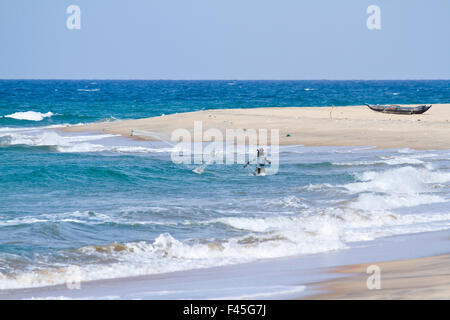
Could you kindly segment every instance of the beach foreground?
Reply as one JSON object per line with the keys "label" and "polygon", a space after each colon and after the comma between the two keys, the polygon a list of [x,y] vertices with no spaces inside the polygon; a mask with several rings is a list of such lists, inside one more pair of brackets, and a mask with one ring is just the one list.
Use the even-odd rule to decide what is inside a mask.
{"label": "beach foreground", "polygon": [[382,299],[386,300],[399,299],[411,299],[415,300],[420,299],[450,299],[450,254],[414,259],[375,263],[380,269],[380,289],[376,289],[368,290],[366,282],[370,274],[367,273],[367,269],[371,264],[360,264],[343,267],[333,271],[339,274],[348,275],[345,277],[326,281],[317,285],[319,288],[328,292],[308,298],[312,299]]}
{"label": "beach foreground", "polygon": [[[128,277],[81,282],[78,287],[61,285],[5,290],[0,290],[0,299],[245,299],[408,299],[449,299],[450,287],[448,242],[449,231],[444,231],[381,238],[375,242],[356,242],[347,250],[340,250],[323,253],[262,260],[248,263],[132,277]],[[378,265],[381,271],[381,290],[368,290],[366,284],[369,276],[366,271],[368,265]]]}
{"label": "beach foreground", "polygon": [[[201,121],[203,130],[215,128],[223,132],[227,129],[280,129],[280,145],[291,145],[298,144],[308,146],[374,146],[381,148],[442,149],[450,149],[450,140],[448,136],[450,128],[450,104],[437,104],[424,114],[420,115],[400,115],[379,113],[369,110],[366,106],[330,107],[300,107],[210,110],[166,115],[144,119],[94,123],[85,125],[71,126],[63,129],[67,132],[102,132],[143,139],[158,140],[158,138],[133,134],[133,131],[144,130],[156,133],[165,138],[170,139],[172,132],[177,129],[187,129],[192,133],[195,121]],[[195,136],[194,141],[199,142]]]}

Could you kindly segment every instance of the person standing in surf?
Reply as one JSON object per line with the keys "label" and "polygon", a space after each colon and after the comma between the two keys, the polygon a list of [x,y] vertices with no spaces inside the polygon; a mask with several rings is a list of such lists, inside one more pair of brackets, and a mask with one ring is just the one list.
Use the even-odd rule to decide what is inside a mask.
{"label": "person standing in surf", "polygon": [[[253,174],[256,175],[265,175],[265,165],[266,163],[271,164],[271,163],[264,154],[264,150],[263,148],[259,148],[258,150],[257,148],[256,164],[256,168]],[[250,163],[250,161],[247,161],[247,162],[244,166],[245,169]],[[252,163],[254,161],[253,159]]]}

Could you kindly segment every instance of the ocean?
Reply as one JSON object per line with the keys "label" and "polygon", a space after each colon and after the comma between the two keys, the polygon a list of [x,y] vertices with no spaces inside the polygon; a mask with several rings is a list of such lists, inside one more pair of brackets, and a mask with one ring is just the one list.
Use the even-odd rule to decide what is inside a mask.
{"label": "ocean", "polygon": [[76,274],[82,281],[123,277],[235,264],[274,258],[334,252],[350,248],[354,242],[371,241],[391,236],[450,230],[450,150],[375,149],[371,146],[359,147],[324,147],[280,146],[280,170],[274,175],[256,178],[238,164],[210,164],[199,175],[194,165],[174,164],[170,158],[171,148],[161,142],[140,141],[107,134],[63,133],[57,129],[63,126],[101,121],[114,121],[209,109],[271,107],[360,105],[364,103],[434,104],[450,102],[450,81],[132,81],[0,80],[0,290],[63,284]]}

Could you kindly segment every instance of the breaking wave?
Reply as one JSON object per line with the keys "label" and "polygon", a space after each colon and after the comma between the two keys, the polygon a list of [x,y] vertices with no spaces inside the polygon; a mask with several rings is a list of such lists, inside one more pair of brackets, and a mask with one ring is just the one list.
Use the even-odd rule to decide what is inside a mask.
{"label": "breaking wave", "polygon": [[[7,130],[0,130],[0,146],[12,146],[23,145],[35,147],[40,147],[44,146],[54,148],[55,151],[65,153],[107,152],[130,153],[138,153],[171,152],[173,148],[154,148],[137,145],[129,145],[103,144],[101,140],[116,137],[119,135],[105,134],[63,135],[59,134],[55,131],[46,128],[42,130],[30,129],[16,129],[12,128]],[[96,140],[98,143],[91,143]]]}
{"label": "breaking wave", "polygon": [[6,118],[10,118],[18,120],[38,121],[41,121],[45,118],[55,115],[51,112],[44,113],[32,111],[27,111],[25,112],[16,112],[12,114],[3,116]]}
{"label": "breaking wave", "polygon": [[[85,281],[160,273],[248,262],[263,259],[283,257],[301,254],[309,254],[344,249],[352,242],[373,240],[380,237],[446,229],[450,227],[450,213],[432,214],[398,214],[388,211],[379,211],[355,209],[350,206],[337,208],[317,209],[306,209],[293,216],[255,217],[230,217],[203,221],[205,225],[220,224],[237,230],[246,231],[246,235],[220,240],[178,240],[168,233],[163,233],[150,242],[144,241],[85,246],[62,254],[70,260],[80,263],[55,267],[41,265],[38,269],[12,274],[0,274],[0,289],[28,287],[62,284],[74,277],[74,271],[81,281]],[[89,213],[78,212],[59,217],[60,221],[70,222],[77,217],[84,219]],[[98,222],[113,221],[109,216],[95,214],[91,219]],[[40,217],[34,221],[26,221],[31,223],[42,222],[45,217]]]}
{"label": "breaking wave", "polygon": [[[0,274],[0,289],[63,284],[74,276],[75,270],[80,281],[84,281],[151,274],[200,268],[246,262],[262,259],[272,258],[342,249],[347,247],[345,242],[369,240],[378,237],[405,233],[438,230],[449,226],[448,222],[443,225],[438,225],[450,218],[450,214],[430,217],[412,215],[408,216],[387,215],[361,216],[356,212],[335,212],[335,218],[325,215],[320,218],[307,217],[301,218],[281,218],[267,219],[235,218],[221,219],[220,222],[236,228],[252,231],[248,236],[233,238],[223,242],[215,241],[191,243],[179,241],[167,233],[161,234],[152,242],[144,242],[116,243],[100,246],[93,245],[80,248],[70,254],[77,256],[77,261],[84,261],[83,265],[73,265],[29,271],[12,275]],[[429,224],[421,227],[416,224],[421,221]]]}
{"label": "breaking wave", "polygon": [[[112,234],[132,234],[127,238],[84,238],[72,247],[46,253],[36,253],[33,261],[22,262],[26,267],[19,267],[17,262],[27,258],[1,255],[0,264],[0,289],[32,287],[62,284],[75,278],[84,281],[161,273],[249,262],[259,260],[347,249],[355,242],[372,240],[389,236],[450,229],[450,219],[448,189],[450,181],[450,171],[437,162],[430,166],[429,160],[440,154],[420,154],[409,150],[377,157],[367,168],[356,163],[363,157],[355,158],[356,149],[348,153],[326,155],[316,161],[320,165],[297,161],[311,155],[304,153],[294,153],[282,180],[271,180],[274,186],[272,193],[237,190],[244,195],[236,200],[236,193],[224,194],[223,202],[199,200],[194,193],[188,193],[181,203],[172,203],[173,198],[160,194],[151,203],[135,198],[121,209],[101,209],[97,207],[91,211],[80,211],[0,217],[0,227],[39,230],[52,227],[52,237],[69,238],[78,232],[106,234],[112,230]],[[0,133],[0,145],[50,146],[60,152],[93,152],[102,151],[125,152],[166,152],[172,149],[154,149],[140,145],[121,145],[114,135],[102,134],[67,135],[48,128],[31,129],[1,128]],[[207,189],[218,175],[202,176],[192,175],[195,180],[192,185],[201,183]],[[232,172],[229,184],[234,179],[253,188],[252,180],[239,179]],[[354,159],[350,169],[342,165],[333,165],[330,161],[344,163]],[[427,205],[425,212],[418,207]],[[383,166],[375,165],[380,160]],[[294,167],[297,171],[289,171]]]}

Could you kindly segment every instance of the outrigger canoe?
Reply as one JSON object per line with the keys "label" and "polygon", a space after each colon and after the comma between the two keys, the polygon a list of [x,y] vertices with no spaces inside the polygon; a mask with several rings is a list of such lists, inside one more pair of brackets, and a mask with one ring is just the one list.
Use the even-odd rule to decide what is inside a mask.
{"label": "outrigger canoe", "polygon": [[412,107],[403,106],[397,105],[372,105],[366,104],[371,110],[384,113],[395,114],[422,114],[431,108],[432,105],[423,105]]}

